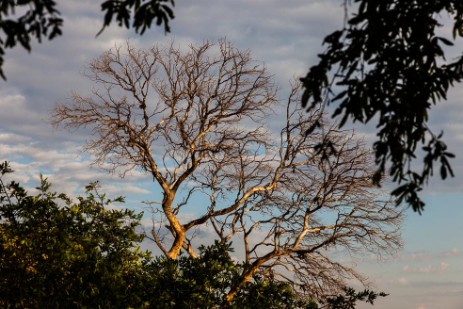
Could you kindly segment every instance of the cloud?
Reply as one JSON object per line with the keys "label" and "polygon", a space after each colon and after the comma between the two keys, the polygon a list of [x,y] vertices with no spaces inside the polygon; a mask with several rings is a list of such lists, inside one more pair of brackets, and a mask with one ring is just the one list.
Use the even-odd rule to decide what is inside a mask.
{"label": "cloud", "polygon": [[409,285],[410,283],[408,279],[404,277],[402,277],[398,279],[397,282],[398,284],[403,285]]}
{"label": "cloud", "polygon": [[378,286],[378,287],[381,286],[406,286],[410,285],[410,282],[408,278],[404,277],[398,277],[400,278],[391,279],[379,278],[375,280],[374,281],[375,287]]}
{"label": "cloud", "polygon": [[401,255],[400,256],[400,260],[405,261],[423,261],[432,259],[432,255],[429,253],[425,251],[417,251],[415,252],[408,253]]}
{"label": "cloud", "polygon": [[27,141],[27,137],[20,135],[11,133],[1,132],[0,130],[0,144],[14,144],[21,143]]}
{"label": "cloud", "polygon": [[[91,166],[92,158],[84,154],[80,153],[79,148],[72,144],[64,146],[62,150],[54,149],[49,149],[41,143],[37,143],[25,136],[6,133],[0,134],[0,158],[9,161],[11,167],[16,173],[6,176],[6,181],[14,180],[19,182],[33,194],[35,188],[39,183],[39,174],[43,174],[53,186],[52,189],[57,192],[63,192],[72,195],[78,195],[83,194],[85,185],[91,182],[100,181],[103,187],[102,191],[112,195],[147,194],[153,192],[143,187],[147,183],[152,183],[152,180],[145,174],[139,171],[134,170],[127,174],[126,178],[122,179],[116,175],[107,172],[99,168],[95,168]],[[12,140],[16,141],[16,143],[8,142]]]}
{"label": "cloud", "polygon": [[[426,250],[422,250],[410,252],[400,252],[400,253],[390,257],[387,257],[382,261],[386,263],[393,262],[417,262],[430,261],[443,258],[449,258],[458,257],[462,255],[462,251],[457,248],[452,248],[446,250],[435,252],[430,252]],[[364,261],[368,262],[372,262],[376,263],[378,258],[373,255],[369,255],[365,257]]]}
{"label": "cloud", "polygon": [[441,253],[440,256],[445,257],[456,257],[461,255],[461,250],[460,250],[457,248],[454,248],[450,249]]}
{"label": "cloud", "polygon": [[414,268],[415,267],[410,267],[407,265],[403,267],[403,272],[408,273],[415,273],[419,274],[432,273],[444,272],[448,270],[449,264],[445,262],[441,262],[439,266],[428,265],[424,267],[420,267]]}
{"label": "cloud", "polygon": [[[390,262],[395,262],[393,261],[401,262],[414,261],[412,262],[425,261],[432,260],[434,257],[434,255],[426,251],[422,250],[423,251],[405,252],[401,252],[392,256],[384,257],[382,261],[385,263]],[[378,258],[374,255],[367,255],[364,260],[368,262],[378,263]]]}

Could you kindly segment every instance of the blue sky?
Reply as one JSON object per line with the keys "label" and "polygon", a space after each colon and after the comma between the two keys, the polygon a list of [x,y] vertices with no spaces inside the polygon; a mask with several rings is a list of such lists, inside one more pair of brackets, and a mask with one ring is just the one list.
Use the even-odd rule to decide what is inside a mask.
{"label": "blue sky", "polygon": [[[107,29],[96,39],[95,35],[101,27],[102,16],[96,0],[60,1],[60,9],[65,17],[64,36],[50,42],[34,44],[31,55],[19,48],[7,51],[4,71],[9,81],[0,83],[0,159],[11,161],[18,180],[32,187],[37,184],[39,172],[48,175],[56,190],[78,193],[88,181],[101,180],[107,193],[127,195],[129,204],[137,208],[140,200],[157,199],[159,195],[144,174],[134,173],[123,179],[90,165],[89,157],[80,151],[89,133],[82,131],[71,132],[53,129],[49,123],[49,113],[57,101],[66,101],[71,90],[87,94],[93,85],[81,75],[86,63],[109,48],[128,39],[138,46],[149,47],[156,42],[165,43],[173,39],[178,43],[201,42],[207,39],[214,40],[225,37],[238,48],[251,50],[254,58],[263,61],[284,90],[291,78],[304,75],[322,48],[321,44],[324,36],[342,25],[344,13],[341,0],[314,1],[310,0],[258,0],[252,1],[236,0],[204,0],[177,2],[171,34],[165,36],[161,28],[153,28],[142,37],[114,26]],[[450,93],[449,100],[436,107],[431,114],[431,125],[439,131],[443,129],[450,149],[458,156],[452,163],[457,177],[444,182],[437,179],[432,180],[425,194],[427,205],[422,216],[408,210],[403,229],[404,248],[401,252],[380,262],[368,255],[357,261],[357,267],[372,281],[372,288],[390,293],[388,297],[378,302],[376,308],[423,309],[438,308],[463,309],[463,234],[460,222],[463,218],[462,198],[463,170],[462,152],[463,148],[463,108],[460,103],[463,92],[462,85],[457,85]],[[367,142],[372,136],[371,129],[357,128],[356,133],[365,135]],[[460,41],[452,52],[456,54],[463,46]]]}

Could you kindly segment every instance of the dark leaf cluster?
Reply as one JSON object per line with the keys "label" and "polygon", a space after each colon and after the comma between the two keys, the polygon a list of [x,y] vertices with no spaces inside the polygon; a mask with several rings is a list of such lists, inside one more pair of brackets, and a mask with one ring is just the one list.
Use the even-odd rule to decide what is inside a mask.
{"label": "dark leaf cluster", "polygon": [[[440,164],[440,176],[444,179],[449,175],[454,176],[448,160],[454,156],[447,151],[441,134],[434,134],[427,125],[430,108],[438,102],[446,99],[449,88],[463,79],[463,56],[458,57],[450,62],[445,57],[445,46],[451,46],[456,38],[463,36],[463,2],[454,0],[409,0],[405,1],[393,0],[378,1],[366,0],[356,0],[356,13],[347,22],[344,29],[333,32],[325,38],[324,43],[328,48],[319,56],[319,63],[311,68],[306,76],[302,79],[304,90],[301,104],[309,109],[322,105],[337,104],[332,117],[340,117],[341,127],[348,120],[364,123],[373,122],[377,123],[377,138],[374,147],[378,169],[372,180],[378,185],[387,168],[392,178],[400,186],[391,193],[396,196],[398,203],[405,201],[417,211],[421,211],[425,205],[418,195],[433,173],[433,164]],[[443,15],[449,15],[453,20],[453,39],[440,36],[435,32],[441,25],[439,18]],[[416,167],[417,152],[424,152],[424,159],[422,167]]]}
{"label": "dark leaf cluster", "polygon": [[35,38],[40,43],[43,37],[50,40],[62,34],[62,24],[63,20],[60,16],[60,12],[56,9],[56,3],[52,0],[2,0],[0,3],[0,75],[4,80],[5,78],[2,68],[5,49],[15,47],[18,43],[29,52],[31,50],[30,39]]}
{"label": "dark leaf cluster", "polygon": [[[31,48],[31,40],[35,39],[40,43],[43,38],[51,40],[62,34],[63,19],[61,18],[61,14],[56,7],[57,5],[56,0],[2,0],[0,3],[0,77],[6,79],[2,69],[3,65],[5,50],[9,48],[13,48],[18,44],[30,52]],[[133,27],[137,33],[143,34],[150,27],[153,22],[158,26],[163,26],[166,32],[170,32],[169,21],[174,18],[173,8],[175,0],[106,0],[101,5],[101,9],[104,13],[103,26],[98,35],[114,20],[121,26],[128,28]]]}
{"label": "dark leaf cluster", "polygon": [[120,27],[130,28],[130,21],[132,20],[132,26],[137,33],[143,34],[149,28],[154,20],[157,26],[164,26],[165,33],[170,31],[169,21],[175,17],[172,8],[175,4],[174,0],[107,0],[102,3],[101,8],[103,12],[105,12],[103,28],[98,32],[100,33],[108,26],[110,25],[113,19],[115,19]]}
{"label": "dark leaf cluster", "polygon": [[370,290],[366,290],[358,292],[351,288],[345,288],[344,294],[335,296],[327,299],[326,304],[327,307],[333,309],[355,309],[357,301],[361,301],[373,305],[375,300],[379,297],[386,297],[388,294],[381,292],[378,293]]}

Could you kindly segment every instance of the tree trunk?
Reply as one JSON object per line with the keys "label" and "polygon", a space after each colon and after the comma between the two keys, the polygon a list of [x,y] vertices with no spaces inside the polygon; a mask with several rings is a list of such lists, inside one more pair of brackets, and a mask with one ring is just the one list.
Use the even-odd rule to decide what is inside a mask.
{"label": "tree trunk", "polygon": [[186,236],[185,230],[183,226],[179,221],[175,214],[172,211],[172,206],[175,195],[175,192],[170,191],[164,193],[164,199],[162,204],[163,210],[170,224],[170,227],[175,238],[171,248],[168,253],[168,258],[175,260],[179,254],[185,240],[185,234]]}
{"label": "tree trunk", "polygon": [[252,277],[256,272],[262,264],[263,264],[270,259],[277,255],[275,251],[272,251],[266,255],[261,258],[257,259],[251,266],[251,267],[244,272],[240,281],[234,285],[232,287],[226,297],[226,301],[229,305],[230,304],[240,288],[245,284],[250,281]]}

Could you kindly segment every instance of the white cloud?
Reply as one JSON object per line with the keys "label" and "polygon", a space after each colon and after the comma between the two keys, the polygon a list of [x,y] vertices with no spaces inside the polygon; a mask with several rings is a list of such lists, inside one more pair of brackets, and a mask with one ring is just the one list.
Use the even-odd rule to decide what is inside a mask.
{"label": "white cloud", "polygon": [[397,281],[398,284],[403,285],[408,285],[410,283],[408,279],[404,277],[400,277]]}
{"label": "white cloud", "polygon": [[441,253],[440,255],[443,257],[456,257],[461,255],[461,250],[457,248],[453,248],[451,249],[450,249]]}
{"label": "white cloud", "polygon": [[422,273],[420,274],[431,273],[444,272],[448,270],[449,264],[445,262],[441,262],[440,265],[436,266],[432,265],[428,265],[423,267],[410,267],[407,265],[403,267],[403,272],[408,273]]}
{"label": "white cloud", "polygon": [[425,251],[415,251],[417,252],[412,252],[404,254],[400,256],[400,259],[404,261],[421,261],[428,260],[432,259],[432,255],[429,252]]}

